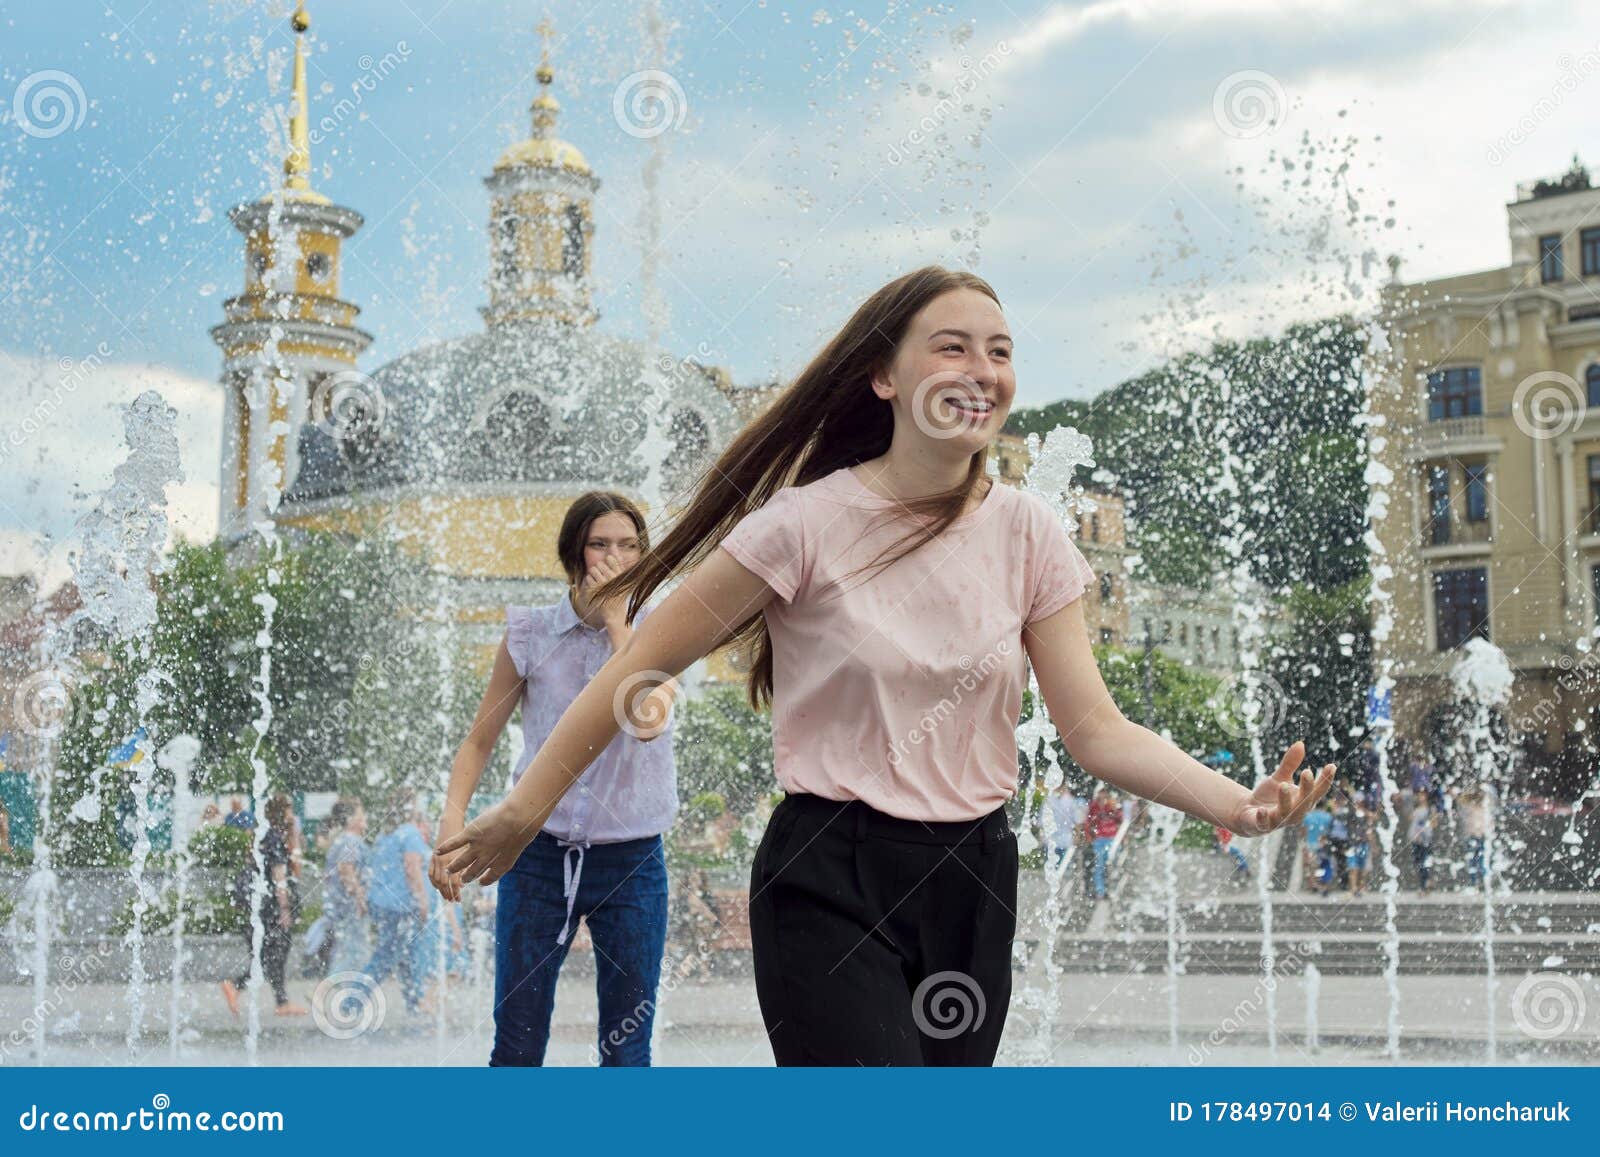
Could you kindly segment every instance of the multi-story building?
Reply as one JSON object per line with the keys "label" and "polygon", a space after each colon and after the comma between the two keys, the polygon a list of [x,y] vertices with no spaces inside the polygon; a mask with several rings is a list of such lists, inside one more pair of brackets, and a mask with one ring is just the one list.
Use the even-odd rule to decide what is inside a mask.
{"label": "multi-story building", "polygon": [[1505,653],[1516,678],[1506,720],[1537,759],[1577,748],[1576,735],[1595,726],[1596,693],[1581,671],[1594,632],[1600,577],[1600,193],[1578,166],[1561,178],[1521,186],[1507,210],[1511,261],[1501,268],[1408,284],[1395,279],[1384,294],[1390,346],[1387,366],[1375,375],[1374,408],[1383,415],[1376,455],[1393,473],[1386,516],[1375,529],[1392,569],[1394,632],[1375,642],[1375,660],[1393,662],[1396,733],[1426,742],[1452,694],[1449,673],[1467,639],[1481,635]]}
{"label": "multi-story building", "polygon": [[[1094,569],[1098,581],[1085,595],[1085,621],[1092,643],[1121,646],[1126,643],[1129,627],[1127,587],[1124,559],[1127,553],[1122,496],[1101,489],[1086,489],[1082,496],[1088,501],[1069,535]],[[1002,432],[991,445],[991,459],[1002,482],[1020,486],[1024,480],[1031,460],[1024,437]]]}

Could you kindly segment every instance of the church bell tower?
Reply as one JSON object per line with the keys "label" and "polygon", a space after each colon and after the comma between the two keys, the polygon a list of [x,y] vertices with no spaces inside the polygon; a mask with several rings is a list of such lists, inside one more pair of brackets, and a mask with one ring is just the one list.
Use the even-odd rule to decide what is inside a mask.
{"label": "church bell tower", "polygon": [[339,296],[343,243],[362,226],[363,216],[312,189],[305,38],[311,22],[302,2],[291,17],[295,46],[289,140],[281,187],[230,210],[229,218],[245,239],[244,293],[224,301],[225,321],[210,331],[225,356],[221,382],[226,393],[221,468],[220,528],[224,539],[246,535],[254,522],[273,513],[297,476],[299,435],[307,423],[330,422],[333,401],[377,388],[354,368],[372,337],[355,325],[359,308]]}

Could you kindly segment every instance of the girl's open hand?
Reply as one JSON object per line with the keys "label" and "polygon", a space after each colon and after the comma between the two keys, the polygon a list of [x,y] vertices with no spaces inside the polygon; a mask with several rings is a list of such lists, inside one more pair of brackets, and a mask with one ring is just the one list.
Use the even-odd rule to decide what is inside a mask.
{"label": "girl's open hand", "polygon": [[1258,785],[1227,827],[1241,836],[1257,836],[1299,821],[1327,792],[1332,784],[1335,764],[1325,764],[1319,774],[1303,773],[1295,783],[1295,774],[1305,755],[1304,741],[1296,741],[1286,752],[1276,772]]}
{"label": "girl's open hand", "polygon": [[460,883],[478,882],[485,885],[493,883],[506,874],[538,832],[539,826],[511,807],[508,800],[502,800],[486,810],[453,836],[441,840],[434,850],[434,860],[438,871],[455,880],[458,891]]}

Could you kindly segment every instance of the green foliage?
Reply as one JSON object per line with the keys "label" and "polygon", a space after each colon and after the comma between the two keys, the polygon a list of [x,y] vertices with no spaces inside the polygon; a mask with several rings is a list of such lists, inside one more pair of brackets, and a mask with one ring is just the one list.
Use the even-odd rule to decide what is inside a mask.
{"label": "green foliage", "polygon": [[[1363,536],[1367,493],[1355,419],[1362,400],[1358,374],[1365,338],[1353,319],[1342,317],[1290,327],[1281,338],[1217,343],[1208,351],[1181,357],[1111,389],[1090,403],[1072,400],[1014,414],[1007,428],[1018,433],[1047,433],[1059,424],[1074,425],[1093,439],[1096,466],[1109,472],[1128,499],[1128,537],[1153,582],[1206,589],[1230,558],[1223,537],[1235,533],[1251,573],[1299,619],[1291,634],[1262,657],[1263,670],[1282,690],[1281,696],[1264,686],[1270,730],[1261,740],[1271,763],[1292,740],[1304,737],[1315,760],[1347,756],[1352,733],[1364,724],[1364,695],[1370,679],[1370,637],[1365,599],[1371,572]],[[1208,728],[1192,687],[1163,692],[1158,678],[1156,720],[1187,750],[1243,747]],[[1139,668],[1102,662],[1102,671],[1126,715],[1143,721]],[[1229,489],[1220,485],[1220,438],[1242,460]]]}
{"label": "green foliage", "polygon": [[742,685],[706,686],[696,700],[679,702],[673,732],[680,798],[691,801],[691,806],[706,805],[712,795],[738,816],[750,815],[761,798],[773,792],[775,785],[770,718],[750,709]]}
{"label": "green foliage", "polygon": [[[1255,563],[1255,574],[1274,589],[1302,583],[1324,590],[1347,583],[1368,569],[1362,534],[1367,493],[1353,423],[1361,402],[1357,371],[1365,337],[1352,319],[1342,318],[1293,326],[1281,338],[1218,343],[1207,351],[1184,356],[1110,389],[1090,402],[1072,400],[1014,413],[1006,425],[1009,432],[1046,434],[1058,425],[1073,425],[1093,439],[1096,467],[1110,472],[1129,499],[1130,538],[1155,581],[1201,587],[1224,558],[1222,539],[1233,517]],[[1231,493],[1218,487],[1222,432],[1243,463]]]}
{"label": "green foliage", "polygon": [[[74,718],[61,739],[54,792],[55,845],[63,865],[124,865],[129,859],[118,833],[118,812],[130,807],[136,772],[105,767],[106,755],[143,724],[156,747],[181,734],[194,735],[202,745],[189,789],[204,792],[246,791],[256,776],[251,753],[263,763],[272,790],[344,789],[350,783],[386,795],[393,783],[372,784],[372,764],[399,767],[399,751],[409,753],[408,767],[423,767],[459,735],[461,711],[439,710],[440,665],[430,639],[407,616],[420,591],[417,564],[383,541],[352,541],[322,532],[286,532],[279,554],[271,554],[260,541],[176,545],[157,581],[158,617],[150,636],[112,643],[78,686]],[[398,710],[433,731],[433,746],[420,746],[417,727],[383,734],[398,745],[375,754],[372,734],[358,726],[361,711],[381,716]],[[390,697],[383,672],[395,667],[409,674],[415,686],[409,696]],[[263,713],[261,671],[265,654],[271,725],[258,746],[256,721]],[[136,704],[141,680],[157,689],[155,710],[140,718]],[[155,794],[173,790],[170,772],[150,767]],[[267,601],[273,602],[270,635],[265,633]]]}

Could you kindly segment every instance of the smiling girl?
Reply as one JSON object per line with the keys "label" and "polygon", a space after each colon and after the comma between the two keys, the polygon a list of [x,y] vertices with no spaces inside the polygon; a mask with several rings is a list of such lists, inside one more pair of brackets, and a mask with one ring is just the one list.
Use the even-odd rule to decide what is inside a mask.
{"label": "smiling girl", "polygon": [[1292,745],[1274,774],[1251,792],[1119,713],[1091,654],[1080,597],[1094,573],[1045,501],[988,478],[986,451],[1006,420],[1016,391],[1011,335],[994,289],[973,274],[927,266],[874,292],[798,378],[719,458],[664,541],[598,594],[628,593],[630,615],[669,579],[683,579],[572,703],[509,796],[435,848],[436,875],[454,892],[463,880],[500,878],[590,761],[633,716],[632,687],[655,685],[731,639],[751,648],[751,702],[772,704],[775,771],[787,794],[771,817],[751,868],[750,913],[757,994],[777,1064],[840,1065],[992,1064],[1009,1001],[1019,853],[1004,810],[1018,785],[1016,731],[1028,661],[1068,753],[1093,777],[1247,836],[1296,821],[1330,785],[1334,765],[1298,777],[1304,744]]}

